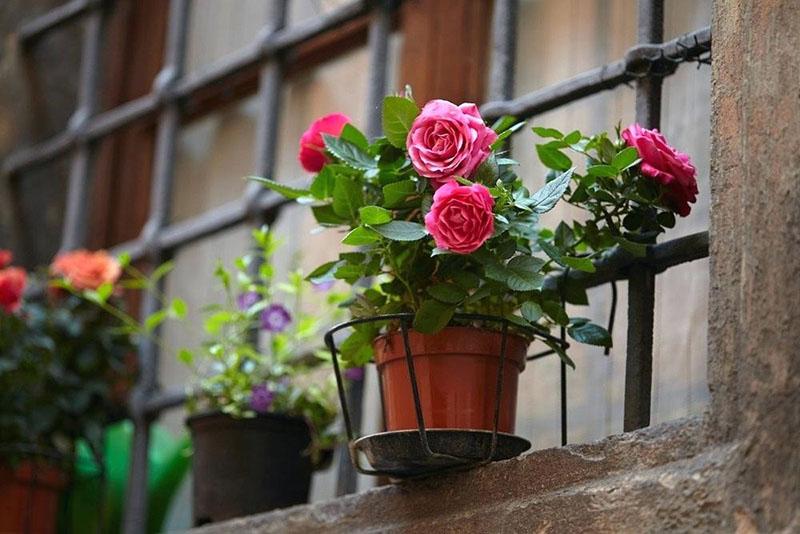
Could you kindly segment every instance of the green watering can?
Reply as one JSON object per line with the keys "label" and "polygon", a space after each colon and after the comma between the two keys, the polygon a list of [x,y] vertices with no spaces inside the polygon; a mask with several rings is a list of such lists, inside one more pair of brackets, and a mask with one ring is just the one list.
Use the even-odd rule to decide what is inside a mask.
{"label": "green watering can", "polygon": [[[59,531],[71,533],[98,533],[110,534],[120,532],[126,490],[129,474],[133,425],[130,421],[123,421],[107,428],[104,438],[106,478],[104,493],[100,469],[86,442],[78,442],[74,476],[70,489],[62,498],[62,512]],[[163,523],[173,498],[190,465],[190,439],[188,434],[177,440],[163,426],[153,425],[150,431],[150,443],[148,457],[148,519],[147,532],[154,534],[163,531]],[[98,528],[102,521],[102,529]]]}

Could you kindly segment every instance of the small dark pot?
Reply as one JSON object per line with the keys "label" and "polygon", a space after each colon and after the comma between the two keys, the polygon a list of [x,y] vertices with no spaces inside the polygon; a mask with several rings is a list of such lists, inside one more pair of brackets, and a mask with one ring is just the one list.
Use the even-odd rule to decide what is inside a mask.
{"label": "small dark pot", "polygon": [[304,419],[275,414],[239,419],[217,412],[192,416],[187,419],[193,442],[193,512],[195,526],[258,513],[308,502],[310,483],[313,466],[307,450],[311,442],[309,427]]}

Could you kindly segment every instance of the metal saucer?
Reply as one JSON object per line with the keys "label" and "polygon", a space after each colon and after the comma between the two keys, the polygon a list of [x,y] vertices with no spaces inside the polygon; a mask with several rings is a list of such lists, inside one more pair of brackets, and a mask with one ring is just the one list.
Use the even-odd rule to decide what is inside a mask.
{"label": "metal saucer", "polygon": [[[374,469],[394,478],[407,478],[425,475],[479,463],[486,459],[491,449],[492,432],[483,430],[428,429],[426,433],[430,448],[434,455],[430,456],[424,452],[419,430],[392,431],[374,434],[357,439],[353,444],[355,450],[363,452]],[[497,446],[491,461],[510,459],[519,455],[531,447],[531,443],[526,439],[510,434],[497,432]]]}

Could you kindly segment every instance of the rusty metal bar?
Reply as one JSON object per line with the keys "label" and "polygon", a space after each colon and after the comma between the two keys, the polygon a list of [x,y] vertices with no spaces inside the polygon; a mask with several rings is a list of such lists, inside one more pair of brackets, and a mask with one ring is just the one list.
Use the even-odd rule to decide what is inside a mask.
{"label": "rusty metal bar", "polygon": [[17,32],[18,39],[23,46],[29,46],[49,31],[55,28],[66,24],[88,13],[93,9],[99,7],[103,2],[103,0],[73,0],[57,7],[49,11],[45,14],[22,25]]}
{"label": "rusty metal bar", "polygon": [[507,101],[513,98],[514,90],[517,35],[517,22],[519,7],[519,0],[496,0],[493,7],[492,28],[492,41],[490,73],[488,95],[489,102],[498,101]]}
{"label": "rusty metal bar", "polygon": [[[317,36],[368,13],[370,3],[366,0],[341,7],[307,22],[276,32],[272,38],[233,53],[213,64],[206,70],[188,79],[179,79],[170,92],[144,96],[101,114],[88,124],[85,132],[88,140],[95,140],[157,111],[177,99],[188,99],[212,86],[225,83],[228,76],[256,66],[279,54],[285,54]],[[3,167],[4,174],[17,174],[26,168],[44,163],[66,153],[75,142],[75,135],[67,132],[40,144],[17,151],[6,158]]]}
{"label": "rusty metal bar", "polygon": [[[131,400],[131,409],[134,426],[133,447],[123,528],[125,534],[140,534],[146,531],[148,514],[147,503],[147,482],[150,415],[146,412],[146,401],[157,390],[158,360],[158,346],[149,338],[143,340],[139,348],[139,378]],[[168,221],[173,187],[175,151],[180,120],[179,100],[170,98],[159,119],[150,202],[150,215],[142,234],[150,260],[155,264],[163,261],[164,255],[158,244],[156,237]],[[167,96],[173,93],[175,85],[183,74],[185,58],[190,0],[172,0],[170,5],[164,65],[155,82],[156,94]],[[159,309],[160,303],[153,291],[144,294],[142,305],[142,316],[146,317]]]}
{"label": "rusty metal bar", "polygon": [[[646,264],[637,264],[630,267],[628,287],[628,318],[623,431],[630,431],[650,425],[650,418],[652,383],[652,362],[656,271]],[[660,124],[662,85],[662,79],[658,77],[638,79],[636,90],[636,121],[646,128],[658,128]],[[638,9],[639,28],[638,33],[639,42],[645,44],[660,43],[663,39],[664,13],[663,0],[639,0]]]}
{"label": "rusty metal bar", "polygon": [[511,115],[522,119],[543,113],[575,101],[650,75],[660,78],[671,74],[679,63],[684,62],[700,61],[711,49],[711,28],[706,27],[659,45],[641,44],[633,47],[627,51],[624,58],[614,62],[588,71],[566,80],[527,94],[509,101],[488,102],[481,107],[481,113],[488,120],[504,115]]}
{"label": "rusty metal bar", "polygon": [[101,51],[103,46],[106,11],[98,9],[90,13],[85,20],[84,37],[78,89],[78,106],[69,123],[69,128],[79,140],[77,148],[73,154],[70,171],[62,239],[62,250],[70,250],[80,247],[85,243],[88,213],[87,204],[91,182],[93,154],[92,145],[83,139],[82,133],[91,117],[95,114],[97,107],[97,97],[101,68]]}

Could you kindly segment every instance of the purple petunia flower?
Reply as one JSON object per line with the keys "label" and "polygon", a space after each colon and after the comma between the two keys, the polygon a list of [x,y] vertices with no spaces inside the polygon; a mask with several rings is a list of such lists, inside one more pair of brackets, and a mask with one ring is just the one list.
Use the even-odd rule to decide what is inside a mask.
{"label": "purple petunia flower", "polygon": [[365,372],[363,367],[354,367],[346,369],[344,373],[344,377],[349,380],[355,381],[359,381],[363,380]]}
{"label": "purple petunia flower", "polygon": [[322,292],[328,291],[334,286],[335,282],[334,280],[328,280],[320,282],[312,282],[315,291]]}
{"label": "purple petunia flower", "polygon": [[268,388],[267,384],[260,384],[253,386],[250,399],[250,407],[258,413],[262,414],[267,413],[275,397],[275,393]]}
{"label": "purple petunia flower", "polygon": [[281,332],[286,329],[286,328],[292,320],[292,318],[288,310],[280,304],[275,303],[269,306],[262,312],[260,317],[261,323],[261,328],[266,331],[276,333]]}
{"label": "purple petunia flower", "polygon": [[237,305],[240,310],[245,311],[255,304],[260,300],[260,294],[254,291],[250,291],[241,294],[237,296]]}

